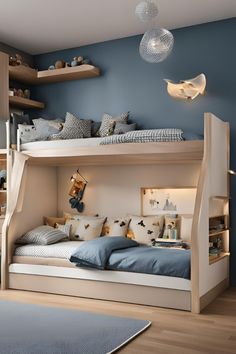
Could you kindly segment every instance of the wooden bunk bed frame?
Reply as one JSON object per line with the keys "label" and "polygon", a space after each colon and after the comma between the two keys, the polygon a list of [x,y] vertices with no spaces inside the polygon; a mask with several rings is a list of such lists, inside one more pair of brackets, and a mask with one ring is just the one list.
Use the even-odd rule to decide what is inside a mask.
{"label": "wooden bunk bed frame", "polygon": [[[76,149],[28,151],[18,152],[9,151],[10,158],[14,161],[10,172],[9,194],[6,218],[3,228],[2,251],[2,289],[9,288],[53,293],[158,306],[187,310],[198,313],[220,293],[228,286],[229,272],[228,242],[229,230],[225,235],[225,255],[211,265],[209,261],[209,217],[222,214],[228,217],[229,185],[229,124],[221,120],[210,113],[204,113],[204,141],[185,141],[179,142],[111,145]],[[20,271],[11,264],[15,240],[22,233],[39,224],[39,215],[48,214],[57,208],[55,200],[50,200],[50,195],[59,193],[55,184],[57,177],[57,168],[52,170],[52,166],[109,165],[120,165],[167,164],[174,167],[179,163],[184,164],[199,164],[199,174],[191,237],[192,248],[191,263],[191,279],[189,289],[160,286],[153,286],[153,283],[141,285],[137,282],[130,283],[123,283],[119,280],[107,281],[105,276],[99,280],[80,277],[67,276],[65,268],[63,277],[56,274],[48,276],[47,267],[43,273]],[[42,166],[41,172],[34,182],[34,186],[29,187],[30,169],[35,165]],[[27,212],[32,209],[31,218],[27,217]],[[37,195],[36,201],[32,200]]]}

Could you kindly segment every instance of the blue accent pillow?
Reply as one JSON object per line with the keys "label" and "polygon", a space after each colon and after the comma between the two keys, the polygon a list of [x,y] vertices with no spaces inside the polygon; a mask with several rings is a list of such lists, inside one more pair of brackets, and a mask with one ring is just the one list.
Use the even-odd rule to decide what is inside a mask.
{"label": "blue accent pillow", "polygon": [[77,264],[77,266],[97,268],[98,269],[105,269],[108,260],[112,252],[118,250],[126,248],[135,247],[140,246],[137,242],[125,237],[121,236],[117,236],[109,237],[106,236],[98,238],[92,240],[86,241],[74,252],[70,258],[70,261]]}

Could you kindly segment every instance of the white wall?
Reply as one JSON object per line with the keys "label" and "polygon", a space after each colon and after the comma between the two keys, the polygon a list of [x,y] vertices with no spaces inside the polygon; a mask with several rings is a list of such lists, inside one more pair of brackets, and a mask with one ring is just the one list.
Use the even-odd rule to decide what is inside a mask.
{"label": "white wall", "polygon": [[[79,171],[88,181],[83,200],[85,204],[84,214],[92,215],[97,214],[107,216],[123,216],[130,213],[139,215],[141,208],[141,198],[140,187],[169,187],[182,186],[189,187],[197,185],[199,170],[199,164],[195,164],[173,165],[160,165],[152,166],[148,165],[136,166],[90,166],[82,167]],[[58,197],[58,211],[60,215],[64,211],[76,213],[76,210],[71,209],[69,202],[69,197],[68,193],[71,186],[70,178],[77,168],[67,167],[62,168],[58,168],[58,186],[59,190]]]}

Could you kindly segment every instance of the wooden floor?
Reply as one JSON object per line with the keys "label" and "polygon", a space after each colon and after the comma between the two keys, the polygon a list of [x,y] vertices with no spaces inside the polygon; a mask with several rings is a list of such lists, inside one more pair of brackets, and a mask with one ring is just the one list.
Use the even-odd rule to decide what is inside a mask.
{"label": "wooden floor", "polygon": [[225,354],[232,353],[236,354],[236,288],[231,288],[224,293],[201,314],[197,315],[182,311],[135,305],[71,297],[45,294],[10,290],[6,291],[0,291],[0,299],[5,299],[22,302],[43,304],[49,306],[68,308],[75,308],[80,310],[113,315],[144,319],[152,321],[151,327],[119,352],[123,354],[144,354],[148,353],[163,354]]}

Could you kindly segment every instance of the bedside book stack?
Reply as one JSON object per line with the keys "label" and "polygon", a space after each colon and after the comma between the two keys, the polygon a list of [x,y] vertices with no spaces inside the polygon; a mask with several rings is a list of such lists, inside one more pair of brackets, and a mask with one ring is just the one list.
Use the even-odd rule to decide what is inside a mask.
{"label": "bedside book stack", "polygon": [[152,240],[152,245],[153,247],[162,248],[180,249],[186,249],[190,247],[186,244],[188,243],[182,242],[184,241],[180,239],[174,240],[176,239],[170,239],[158,238],[154,240]]}

